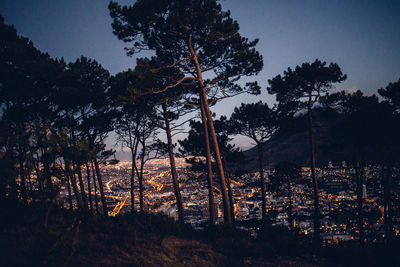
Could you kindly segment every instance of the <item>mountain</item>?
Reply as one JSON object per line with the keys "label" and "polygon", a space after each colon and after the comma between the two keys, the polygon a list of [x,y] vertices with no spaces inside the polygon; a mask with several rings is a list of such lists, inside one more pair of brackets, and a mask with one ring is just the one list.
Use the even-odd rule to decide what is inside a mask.
{"label": "mountain", "polygon": [[[302,115],[294,119],[274,135],[263,147],[264,152],[265,166],[271,167],[275,165],[279,162],[285,160],[297,163],[301,166],[311,166],[309,142],[308,123],[307,113]],[[316,165],[321,166],[327,165],[329,161],[339,165],[343,160],[347,161],[351,160],[351,148],[350,141],[336,134],[334,127],[343,119],[342,115],[333,110],[314,109],[313,112],[314,134],[315,141]],[[252,169],[256,170],[258,167],[257,147],[254,147],[243,152],[249,162],[247,169]]]}

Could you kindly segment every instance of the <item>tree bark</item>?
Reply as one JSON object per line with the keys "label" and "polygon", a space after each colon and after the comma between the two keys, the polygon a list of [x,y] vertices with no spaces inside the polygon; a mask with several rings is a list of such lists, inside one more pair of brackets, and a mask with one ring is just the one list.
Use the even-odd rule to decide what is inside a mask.
{"label": "tree bark", "polygon": [[224,209],[224,219],[225,223],[230,224],[232,223],[232,219],[230,215],[230,207],[228,199],[227,189],[224,171],[222,163],[221,158],[219,147],[212,118],[210,109],[209,108],[204,87],[203,87],[201,92],[205,106],[206,116],[209,124],[210,130],[211,135],[215,151],[217,166],[218,166],[219,176],[221,177],[220,181],[222,197]]}
{"label": "tree bark", "polygon": [[22,160],[22,155],[19,155],[20,174],[21,184],[21,198],[24,205],[28,204],[27,203],[27,198],[26,181],[24,167],[23,158]]}
{"label": "tree bark", "polygon": [[[144,140],[143,139],[142,147],[141,164],[140,168],[140,172],[141,173],[137,173],[138,177],[139,187],[139,198],[140,212],[143,212],[144,210],[144,203],[143,194],[144,190],[143,185],[143,178],[144,160],[146,147],[145,146]],[[136,171],[138,172],[138,170]]]}
{"label": "tree bark", "polygon": [[208,122],[211,135],[215,151],[216,160],[218,167],[219,176],[221,177],[220,181],[221,185],[221,189],[224,211],[224,219],[225,223],[230,224],[232,223],[232,219],[230,215],[230,208],[226,186],[225,176],[223,167],[217,138],[212,117],[207,98],[205,85],[202,76],[202,72],[199,64],[197,55],[192,46],[190,35],[189,37],[188,44],[192,57],[193,62],[196,68],[197,75],[197,79],[200,85],[200,96],[203,102],[207,120]]}
{"label": "tree bark", "polygon": [[227,181],[226,179],[227,184],[229,201],[230,206],[230,210],[231,214],[232,222],[235,222],[234,206],[234,202],[231,185],[230,173],[228,171],[228,164],[226,159],[226,155],[223,150],[222,153],[222,157]]}
{"label": "tree bark", "polygon": [[86,168],[87,176],[88,192],[89,206],[91,211],[93,211],[93,206],[91,192],[90,174],[90,171],[88,163],[86,162],[85,166]]}
{"label": "tree bark", "polygon": [[53,185],[51,179],[50,168],[50,164],[47,159],[43,161],[43,175],[44,179],[43,180],[46,186],[46,190],[49,192],[52,192],[53,190]]}
{"label": "tree bark", "polygon": [[178,217],[179,221],[183,223],[184,221],[183,204],[182,197],[180,191],[175,161],[173,149],[172,139],[170,126],[170,122],[168,116],[166,104],[164,103],[162,106],[166,129],[168,147],[169,151],[170,165],[171,169],[171,173],[173,184],[176,201],[178,212]]}
{"label": "tree bark", "polygon": [[293,212],[292,211],[293,207],[292,192],[291,183],[289,179],[288,184],[288,190],[289,198],[288,215],[289,229],[291,232],[294,228]]}
{"label": "tree bark", "polygon": [[79,163],[76,163],[76,170],[78,177],[80,187],[81,191],[82,201],[83,199],[84,211],[87,212],[88,210],[88,201],[86,195],[85,188],[83,182],[82,174],[81,171],[81,167]]}
{"label": "tree bark", "polygon": [[69,160],[65,160],[65,167],[67,171],[67,175],[69,175],[73,191],[74,191],[75,196],[77,200],[78,208],[81,210],[83,210],[82,200],[78,189],[76,183],[76,179],[71,169],[70,168],[70,164]]}
{"label": "tree bark", "polygon": [[311,104],[308,107],[309,134],[310,148],[311,168],[311,172],[313,184],[314,210],[314,228],[313,241],[314,247],[318,248],[321,246],[320,233],[320,219],[319,200],[319,196],[318,183],[315,171],[316,166],[315,159],[315,146],[314,142],[313,123]]}
{"label": "tree bark", "polygon": [[93,180],[94,190],[94,196],[96,212],[97,214],[99,213],[99,209],[98,198],[97,192],[96,177],[95,170],[93,162],[91,162],[91,167]]}
{"label": "tree bark", "polygon": [[259,143],[258,141],[257,146],[258,152],[259,166],[259,170],[261,186],[262,206],[262,220],[265,222],[267,218],[266,209],[266,192],[264,176],[263,155],[262,143]]}
{"label": "tree bark", "polygon": [[133,135],[130,126],[129,128],[128,134],[129,136],[129,146],[131,153],[131,169],[130,184],[131,184],[130,188],[131,202],[131,212],[133,213],[135,212],[135,208],[134,187],[134,182],[135,172],[137,168],[136,163],[136,159],[138,148],[139,142],[139,138],[138,131],[139,123],[137,119],[136,123],[135,132]]}
{"label": "tree bark", "polygon": [[207,172],[208,180],[207,178],[208,186],[208,195],[210,223],[210,225],[215,225],[216,215],[214,196],[214,191],[213,174],[211,162],[211,156],[210,145],[208,127],[206,118],[204,105],[201,97],[200,102],[201,114],[203,125],[205,140],[205,153],[207,168]]}
{"label": "tree bark", "polygon": [[131,149],[131,156],[132,160],[131,165],[131,171],[130,182],[131,186],[130,186],[131,204],[131,211],[132,213],[135,212],[135,208],[134,203],[135,199],[134,198],[134,180],[136,165],[136,151],[139,142],[137,142],[134,148],[132,146]]}
{"label": "tree bark", "polygon": [[102,182],[102,178],[100,170],[98,161],[96,157],[93,160],[97,177],[100,191],[102,205],[103,211],[104,216],[107,217],[108,215],[107,205],[105,196],[104,191],[103,183]]}
{"label": "tree bark", "polygon": [[391,198],[391,166],[389,165],[383,165],[382,168],[382,175],[384,187],[384,224],[385,236],[386,244],[389,245],[391,244],[393,231],[392,215]]}
{"label": "tree bark", "polygon": [[73,209],[72,198],[71,190],[70,181],[69,175],[68,174],[66,175],[67,181],[67,186],[69,201],[70,210],[72,210]]}
{"label": "tree bark", "polygon": [[[20,174],[21,186],[21,198],[24,205],[28,204],[27,203],[27,199],[26,180],[24,166],[23,148],[22,145],[24,142],[22,136],[21,138],[23,131],[24,133],[24,126],[20,124],[18,126],[18,131],[20,134],[20,138],[18,138],[18,153],[19,165],[20,171],[19,169]],[[18,201],[18,196],[17,199]]]}

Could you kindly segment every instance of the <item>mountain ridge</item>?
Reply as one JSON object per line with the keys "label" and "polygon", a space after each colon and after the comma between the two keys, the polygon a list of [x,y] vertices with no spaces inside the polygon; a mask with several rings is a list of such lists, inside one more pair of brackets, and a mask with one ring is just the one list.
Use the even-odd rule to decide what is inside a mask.
{"label": "mountain ridge", "polygon": [[[308,124],[307,117],[307,112],[294,119],[282,129],[273,135],[270,140],[263,145],[264,157],[265,161],[264,163],[266,167],[272,167],[281,161],[290,161],[298,164],[301,166],[311,166],[310,156]],[[340,164],[343,160],[347,161],[351,160],[351,144],[349,140],[336,134],[334,129],[343,118],[343,115],[331,109],[327,110],[321,108],[313,110],[313,126],[315,144],[316,162],[316,166],[326,166],[330,160],[336,164]],[[258,168],[258,163],[257,148],[253,147],[243,152],[248,160],[246,169],[254,169]]]}

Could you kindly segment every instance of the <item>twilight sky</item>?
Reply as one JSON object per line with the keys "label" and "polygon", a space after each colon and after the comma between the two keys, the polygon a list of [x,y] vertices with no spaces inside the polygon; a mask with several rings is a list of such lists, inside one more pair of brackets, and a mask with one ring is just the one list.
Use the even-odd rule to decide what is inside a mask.
{"label": "twilight sky", "polygon": [[[346,81],[336,86],[339,89],[359,88],[369,94],[400,78],[400,1],[394,0],[301,0],[222,0],[223,8],[231,10],[231,16],[239,22],[242,35],[251,39],[259,38],[258,50],[264,56],[264,67],[258,76],[249,78],[249,80],[257,80],[262,87],[262,96],[242,96],[222,101],[213,109],[219,115],[230,115],[234,108],[242,102],[253,102],[261,100],[273,103],[274,98],[266,94],[267,80],[281,73],[288,67],[294,67],[304,62],[311,62],[317,58],[324,61],[337,63],[348,76]],[[19,35],[27,37],[33,41],[36,47],[54,57],[63,57],[67,61],[72,61],[82,55],[95,59],[113,74],[135,66],[135,58],[126,57],[123,48],[126,45],[112,34],[110,18],[107,7],[109,0],[0,0],[0,12],[5,18],[5,23],[14,25]],[[120,0],[120,4],[129,4],[134,1]],[[244,143],[240,146],[249,146]]]}

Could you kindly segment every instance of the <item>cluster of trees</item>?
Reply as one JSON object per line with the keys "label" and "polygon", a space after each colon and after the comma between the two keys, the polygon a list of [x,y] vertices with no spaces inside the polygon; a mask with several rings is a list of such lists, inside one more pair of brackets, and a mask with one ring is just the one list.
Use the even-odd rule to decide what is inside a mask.
{"label": "cluster of trees", "polygon": [[[76,198],[79,209],[85,212],[92,210],[100,211],[96,192],[100,193],[102,213],[107,214],[106,202],[100,170],[100,166],[113,152],[105,150],[104,140],[111,129],[115,118],[115,112],[109,104],[108,85],[110,73],[94,60],[82,57],[68,64],[63,60],[53,59],[48,55],[37,50],[28,39],[18,36],[14,28],[5,24],[2,16],[0,24],[2,37],[1,46],[1,75],[0,82],[1,108],[1,132],[0,136],[1,156],[1,201],[8,199],[17,199],[24,203],[36,200],[53,203],[58,192],[58,187],[62,184],[68,187],[70,207],[72,207],[72,193]],[[86,172],[87,188],[84,188],[82,172]]]}
{"label": "cluster of trees", "polygon": [[[109,6],[115,35],[126,42],[133,42],[133,47],[127,49],[129,55],[145,49],[154,51],[155,57],[138,59],[136,68],[111,77],[96,61],[82,57],[75,62],[67,64],[62,60],[53,59],[36,49],[30,41],[17,35],[14,29],[1,21],[5,38],[2,42],[2,63],[1,91],[3,112],[2,117],[2,163],[13,168],[5,168],[7,177],[1,187],[6,198],[13,195],[24,203],[29,202],[36,189],[31,181],[39,182],[40,196],[46,191],[57,192],[52,186],[55,177],[63,184],[66,180],[70,195],[70,204],[72,208],[72,191],[76,198],[79,208],[86,212],[93,210],[90,180],[90,168],[96,176],[101,197],[103,214],[108,215],[99,165],[113,153],[105,150],[104,140],[110,131],[115,130],[119,142],[131,150],[133,160],[131,181],[132,205],[133,209],[134,175],[138,176],[140,192],[140,209],[143,210],[143,164],[156,153],[169,155],[179,219],[183,221],[183,207],[175,164],[172,139],[173,131],[179,129],[176,120],[184,114],[194,110],[200,110],[206,146],[208,166],[212,163],[211,142],[217,165],[226,223],[232,222],[224,168],[210,107],[221,99],[246,92],[259,93],[260,89],[255,82],[242,86],[237,83],[240,77],[257,74],[262,68],[262,57],[254,48],[258,40],[250,41],[239,34],[239,25],[214,1],[172,1],[168,4],[157,1],[137,1],[132,7],[122,7],[112,1]],[[212,171],[209,167],[210,207],[214,207]],[[165,131],[167,139],[166,144],[154,138],[159,130]],[[84,188],[82,170],[86,166],[88,189]],[[215,222],[216,215],[214,209],[210,208],[211,224]],[[14,159],[19,159],[19,165],[14,164]],[[155,140],[151,145],[148,140]]]}
{"label": "cluster of trees", "polygon": [[395,178],[398,178],[398,170],[400,161],[399,152],[400,145],[398,137],[400,133],[400,114],[399,110],[400,96],[400,78],[397,82],[391,83],[386,87],[378,90],[380,97],[373,95],[369,96],[365,95],[359,90],[353,93],[338,92],[325,96],[323,100],[324,105],[341,113],[345,116],[336,127],[335,131],[338,137],[349,139],[351,144],[350,151],[352,163],[356,170],[357,202],[358,226],[360,234],[360,241],[363,246],[364,242],[364,224],[365,220],[363,212],[363,205],[362,186],[365,181],[365,167],[370,164],[379,165],[381,170],[381,179],[380,183],[383,189],[384,224],[385,238],[389,244],[393,238],[393,218],[394,214],[392,205],[394,201],[392,194],[393,189],[396,183]]}
{"label": "cluster of trees", "polygon": [[[242,152],[230,143],[233,134],[250,137],[258,147],[260,182],[262,197],[262,218],[266,220],[266,213],[263,146],[285,123],[290,123],[297,110],[306,109],[308,114],[311,164],[314,202],[314,244],[320,245],[320,221],[318,181],[315,171],[316,166],[313,123],[313,107],[316,102],[339,109],[345,116],[337,132],[351,138],[357,174],[360,238],[363,234],[362,196],[363,168],[367,162],[380,161],[385,188],[385,223],[388,237],[392,232],[391,196],[392,170],[398,162],[398,131],[400,108],[400,80],[378,91],[383,100],[375,96],[365,96],[360,92],[327,94],[334,84],[347,79],[337,64],[327,64],[318,60],[290,69],[268,81],[268,93],[275,94],[278,104],[272,108],[262,102],[243,104],[235,109],[230,118],[222,117],[216,120],[209,107],[226,98],[245,93],[259,94],[261,89],[256,82],[241,84],[240,77],[256,75],[263,68],[263,59],[255,48],[258,40],[251,41],[240,35],[238,23],[215,1],[180,1],[138,0],[131,6],[122,6],[112,1],[109,6],[114,35],[131,46],[127,48],[128,56],[150,50],[153,57],[137,59],[136,67],[112,76],[95,60],[82,57],[71,63],[52,58],[36,49],[28,39],[18,36],[14,28],[5,24],[1,17],[0,70],[1,131],[0,136],[1,203],[14,199],[26,204],[33,200],[49,204],[56,202],[58,186],[64,185],[68,188],[70,208],[74,196],[81,212],[108,214],[107,205],[100,168],[100,164],[112,164],[116,160],[108,160],[114,152],[105,148],[104,140],[111,131],[116,133],[118,143],[130,150],[132,158],[131,189],[131,210],[135,211],[134,198],[135,176],[138,180],[140,212],[144,210],[143,189],[143,167],[149,159],[160,156],[169,156],[171,175],[179,220],[184,222],[184,209],[175,162],[173,136],[181,131],[187,114],[196,114],[201,120],[190,120],[189,136],[179,142],[181,155],[203,156],[190,159],[195,170],[207,180],[210,225],[216,221],[214,182],[218,180],[226,224],[234,222],[234,202],[231,190],[235,161],[244,161]],[[291,197],[293,184],[299,176],[299,167],[287,162],[277,165],[273,185],[286,191]],[[293,219],[290,204],[289,213],[289,225],[293,228]],[[166,144],[158,139],[160,132],[165,133]],[[376,151],[377,158],[368,158],[369,151]],[[83,177],[87,178],[85,189]]]}

